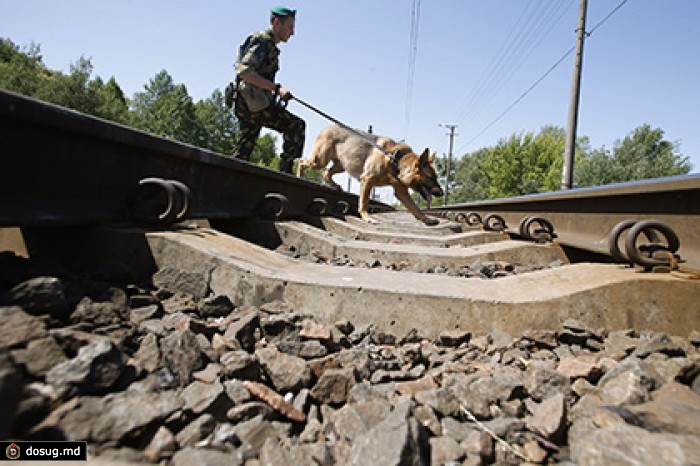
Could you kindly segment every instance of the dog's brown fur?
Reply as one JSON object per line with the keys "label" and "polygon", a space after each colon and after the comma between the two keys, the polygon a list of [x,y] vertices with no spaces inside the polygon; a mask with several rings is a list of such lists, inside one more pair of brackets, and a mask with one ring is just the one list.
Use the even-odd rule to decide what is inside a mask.
{"label": "dog's brown fur", "polygon": [[397,151],[402,155],[398,163],[398,171],[392,163],[390,157],[375,147],[338,125],[334,125],[323,129],[316,139],[309,159],[300,160],[297,170],[297,176],[302,177],[305,168],[322,169],[332,162],[330,168],[326,169],[321,177],[330,185],[342,189],[331,177],[344,171],[360,181],[359,213],[363,219],[371,223],[377,223],[370,216],[367,209],[372,188],[389,185],[393,187],[395,195],[416,218],[427,225],[436,225],[438,220],[424,215],[409,195],[409,188],[420,193],[429,202],[432,195],[442,196],[443,192],[438,182],[434,164],[434,155],[430,155],[427,147],[419,157],[410,147],[388,138],[365,133],[366,137],[374,142],[390,154]]}

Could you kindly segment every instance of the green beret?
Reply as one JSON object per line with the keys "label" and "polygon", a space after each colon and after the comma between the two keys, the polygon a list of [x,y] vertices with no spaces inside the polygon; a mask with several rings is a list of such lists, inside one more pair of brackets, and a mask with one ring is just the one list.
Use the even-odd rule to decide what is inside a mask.
{"label": "green beret", "polygon": [[291,16],[295,16],[296,12],[297,11],[284,6],[277,6],[271,10],[271,14],[275,16],[284,17]]}

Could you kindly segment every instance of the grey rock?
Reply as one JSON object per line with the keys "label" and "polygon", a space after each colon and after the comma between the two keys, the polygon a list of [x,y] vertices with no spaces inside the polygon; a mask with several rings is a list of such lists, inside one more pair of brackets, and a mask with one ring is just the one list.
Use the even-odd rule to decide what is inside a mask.
{"label": "grey rock", "polygon": [[258,416],[250,420],[242,422],[235,426],[235,432],[240,441],[251,447],[256,454],[260,453],[266,441],[270,439],[275,440],[279,440],[278,432],[272,424],[261,416]]}
{"label": "grey rock", "polygon": [[500,330],[496,330],[487,335],[487,341],[489,345],[488,351],[501,351],[506,349],[512,344],[514,340],[512,336],[506,332]]}
{"label": "grey rock", "polygon": [[15,416],[17,412],[20,401],[23,397],[23,377],[6,349],[0,346],[0,400],[3,400],[0,404],[0,438],[7,439],[9,438],[15,423]]}
{"label": "grey rock", "polygon": [[189,330],[181,330],[173,332],[165,337],[160,341],[162,361],[164,365],[175,377],[180,386],[185,386],[191,381],[192,373],[203,368],[205,364],[205,358],[200,348],[194,333]]}
{"label": "grey rock", "polygon": [[[414,408],[413,415],[417,422],[426,429],[434,436],[438,436],[442,435],[442,426],[440,421],[432,408],[424,405],[419,405]],[[444,419],[453,419],[448,417],[447,417]]]}
{"label": "grey rock", "polygon": [[116,345],[109,340],[101,340],[83,347],[79,351],[76,357],[60,364],[51,369],[46,375],[46,382],[54,386],[60,397],[69,397],[78,394],[98,394],[104,392],[114,385],[121,375],[125,367],[126,357]]}
{"label": "grey rock", "polygon": [[20,349],[12,352],[15,361],[23,365],[26,371],[31,375],[38,378],[44,377],[52,368],[68,360],[62,349],[50,335],[46,337],[32,340],[27,344],[26,349]]}
{"label": "grey rock", "polygon": [[233,379],[235,380],[228,380],[223,383],[226,393],[229,398],[235,405],[239,405],[251,400],[252,396],[248,390],[245,387],[242,381]]}
{"label": "grey rock", "polygon": [[160,365],[161,360],[157,337],[152,333],[148,333],[142,340],[138,350],[134,356],[137,363],[140,366],[148,372],[154,372]]}
{"label": "grey rock", "polygon": [[230,351],[221,355],[219,361],[222,366],[224,376],[228,379],[232,378],[257,381],[261,380],[261,367],[259,359],[255,354],[251,354],[245,351],[240,350],[238,351]]}
{"label": "grey rock", "polygon": [[307,340],[303,341],[293,340],[284,340],[277,343],[277,347],[279,351],[306,359],[311,359],[325,357],[328,353],[328,349],[319,340]]}
{"label": "grey rock", "polygon": [[35,277],[21,283],[12,288],[9,293],[11,301],[32,315],[49,314],[61,320],[67,317],[68,310],[68,305],[61,280],[55,277]]}
{"label": "grey rock", "polygon": [[427,450],[423,432],[417,422],[410,416],[412,407],[410,402],[403,402],[396,407],[383,421],[357,438],[352,445],[347,464],[352,465],[418,465],[429,464],[430,460]]}
{"label": "grey rock", "polygon": [[84,297],[77,305],[75,309],[70,315],[70,320],[74,323],[78,322],[90,324],[95,327],[104,327],[120,323],[123,319],[119,309],[111,302],[94,302],[88,297]]}
{"label": "grey rock", "polygon": [[176,434],[177,443],[182,447],[194,446],[198,442],[209,436],[214,430],[216,426],[216,421],[212,415],[208,413],[204,413],[196,418]]}
{"label": "grey rock", "polygon": [[571,452],[572,460],[580,466],[594,466],[603,465],[618,466],[656,465],[661,464],[669,466],[700,464],[700,437],[687,435],[655,434],[640,428],[623,424],[616,424],[606,428],[595,430],[589,435],[571,444]]}
{"label": "grey rock", "polygon": [[700,396],[684,385],[675,382],[666,384],[660,389],[652,393],[652,401],[639,405],[630,407],[629,411],[635,415],[643,424],[647,431],[694,435],[700,437]]}
{"label": "grey rock", "polygon": [[654,335],[651,339],[642,343],[634,353],[634,355],[640,358],[645,358],[654,353],[660,353],[671,357],[678,356],[686,356],[685,352],[681,346],[674,342],[672,340],[667,334],[660,333]]}
{"label": "grey rock", "polygon": [[478,458],[490,464],[495,452],[494,445],[494,440],[487,433],[480,430],[479,431],[473,430],[461,444],[463,448],[467,451],[468,457]]}
{"label": "grey rock", "polygon": [[127,391],[108,395],[104,398],[90,397],[79,398],[77,405],[63,416],[57,424],[70,438],[102,443],[120,441],[127,438],[137,438],[145,432],[146,428],[156,422],[164,420],[174,412],[182,408],[183,403],[180,397],[171,391],[156,393],[136,391]]}
{"label": "grey rock", "polygon": [[300,358],[282,353],[273,348],[263,348],[257,352],[262,367],[265,374],[270,381],[273,388],[279,393],[296,392],[302,388],[310,386],[312,379],[312,374],[305,361]]}
{"label": "grey rock", "polygon": [[445,436],[430,437],[431,463],[433,465],[441,465],[459,462],[466,456],[466,450],[453,438]]}
{"label": "grey rock", "polygon": [[317,402],[333,405],[338,405],[346,403],[349,391],[356,382],[356,375],[353,368],[343,368],[341,369],[329,369],[324,372],[311,390],[310,394]]}
{"label": "grey rock", "polygon": [[212,296],[207,296],[202,302],[199,309],[199,315],[205,318],[210,317],[224,317],[230,314],[234,310],[234,306],[230,299],[225,295],[214,295]]}
{"label": "grey rock", "polygon": [[232,466],[240,466],[244,464],[243,456],[237,451],[230,452],[213,449],[188,447],[177,452],[173,457],[171,461],[171,466],[219,466],[223,465]]}
{"label": "grey rock", "polygon": [[190,272],[172,268],[166,267],[157,271],[152,278],[153,284],[158,287],[173,292],[177,292],[189,294],[197,298],[204,298],[207,294],[209,289],[208,282],[208,277],[201,273]]}
{"label": "grey rock", "polygon": [[144,456],[150,461],[154,463],[158,462],[162,459],[170,458],[177,451],[178,445],[174,435],[166,426],[160,426],[149,443],[144,450]]}
{"label": "grey rock", "polygon": [[266,440],[261,449],[259,458],[260,466],[276,466],[290,464],[290,457],[280,443],[274,439],[270,438]]}
{"label": "grey rock", "polygon": [[162,307],[158,304],[152,304],[146,306],[135,308],[130,309],[129,314],[129,318],[131,322],[137,325],[146,320],[151,319],[156,319],[162,317],[163,313]]}
{"label": "grey rock", "polygon": [[613,405],[630,404],[638,404],[649,400],[650,394],[655,388],[661,384],[660,377],[651,365],[644,361],[633,357],[630,357],[619,363],[604,375],[600,380],[598,384],[600,397],[604,403]]}
{"label": "grey rock", "polygon": [[228,326],[224,335],[227,338],[237,341],[241,348],[249,352],[253,352],[257,341],[260,330],[260,319],[257,311],[248,311]]}
{"label": "grey rock", "polygon": [[470,425],[459,421],[452,417],[444,417],[441,422],[441,431],[443,436],[452,438],[459,442],[466,440],[467,438],[474,430],[473,424]]}
{"label": "grey rock", "polygon": [[218,419],[224,419],[226,412],[230,407],[232,403],[226,394],[223,385],[217,381],[211,384],[199,381],[194,381],[182,390],[181,395],[184,401],[184,408],[189,410],[195,414],[200,414],[206,412],[213,415]]}
{"label": "grey rock", "polygon": [[414,396],[416,401],[421,404],[431,407],[440,417],[448,416],[457,417],[461,416],[461,406],[460,401],[453,391],[450,389],[440,387],[436,389],[418,392]]}
{"label": "grey rock", "polygon": [[568,377],[551,368],[542,363],[531,363],[528,367],[525,373],[524,382],[526,390],[534,400],[539,401],[543,400],[563,391],[567,390],[570,385],[570,381]]}
{"label": "grey rock", "polygon": [[566,415],[566,406],[563,393],[559,393],[545,400],[534,408],[532,415],[527,421],[527,428],[545,438],[558,443],[562,443],[565,439]]}
{"label": "grey rock", "polygon": [[43,322],[25,312],[21,307],[15,306],[9,307],[0,307],[0,326],[4,329],[11,329],[11,331],[4,331],[0,332],[0,345],[10,348],[25,346],[30,340],[42,338],[47,335],[47,331]]}
{"label": "grey rock", "polygon": [[237,423],[250,420],[257,417],[268,419],[272,418],[275,411],[271,406],[266,403],[258,401],[249,401],[236,405],[229,409],[226,415],[226,418],[233,423]]}
{"label": "grey rock", "polygon": [[332,416],[331,423],[336,433],[340,436],[348,440],[352,441],[377,425],[391,412],[391,404],[387,401],[382,401],[378,399],[374,399],[365,402],[348,404],[337,410]]}

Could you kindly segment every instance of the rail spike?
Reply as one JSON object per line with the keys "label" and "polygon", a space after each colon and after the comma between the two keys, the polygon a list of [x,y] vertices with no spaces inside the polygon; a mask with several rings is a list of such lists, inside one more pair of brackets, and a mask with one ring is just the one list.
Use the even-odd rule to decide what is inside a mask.
{"label": "rail spike", "polygon": [[326,214],[328,210],[328,202],[325,198],[316,197],[310,203],[307,208],[308,213],[314,216],[322,216]]}
{"label": "rail spike", "polygon": [[186,220],[190,217],[193,207],[193,197],[190,188],[184,183],[177,180],[166,180],[166,182],[172,185],[177,192],[177,196],[175,197],[176,203],[176,209],[175,222],[181,222]]}
{"label": "rail spike", "polygon": [[[667,225],[657,220],[641,220],[632,226],[625,241],[625,250],[630,261],[645,268],[648,271],[658,266],[666,266],[673,269],[673,263],[679,259],[675,254],[680,246],[680,242],[675,232]],[[638,237],[647,230],[652,230],[659,233],[664,237],[666,244],[656,242],[647,244],[637,245]],[[661,251],[666,252],[662,254],[656,254]]]}
{"label": "rail spike", "polygon": [[257,204],[256,210],[259,216],[265,219],[272,220],[281,220],[287,213],[289,204],[289,200],[285,195],[278,193],[267,193],[261,201]]}
{"label": "rail spike", "polygon": [[491,213],[484,217],[482,222],[484,230],[491,231],[504,231],[507,227],[505,220],[501,216],[497,214]]}
{"label": "rail spike", "polygon": [[[628,230],[640,221],[637,219],[629,219],[621,221],[612,228],[608,236],[608,245],[609,253],[616,262],[632,264],[634,263],[620,248],[620,240],[624,232]],[[650,228],[646,228],[642,230],[649,242],[658,242],[659,239],[654,230]]]}
{"label": "rail spike", "polygon": [[553,224],[543,217],[527,216],[522,219],[519,225],[518,230],[521,237],[539,242],[546,242],[554,240],[557,236],[554,230]]}
{"label": "rail spike", "polygon": [[180,212],[175,207],[185,203],[180,199],[184,196],[177,189],[174,184],[161,178],[149,177],[140,180],[136,189],[127,198],[126,203],[130,218],[137,221],[155,224],[165,225],[173,223]]}

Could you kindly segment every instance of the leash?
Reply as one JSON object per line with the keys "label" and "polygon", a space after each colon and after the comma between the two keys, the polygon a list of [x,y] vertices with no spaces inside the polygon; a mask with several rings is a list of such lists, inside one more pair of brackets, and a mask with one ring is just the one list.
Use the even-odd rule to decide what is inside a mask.
{"label": "leash", "polygon": [[290,98],[295,100],[302,105],[340,126],[374,147],[389,157],[393,163],[397,156],[397,153],[391,153],[363,134],[359,131],[347,125],[335,118],[310,104],[294,96]]}

